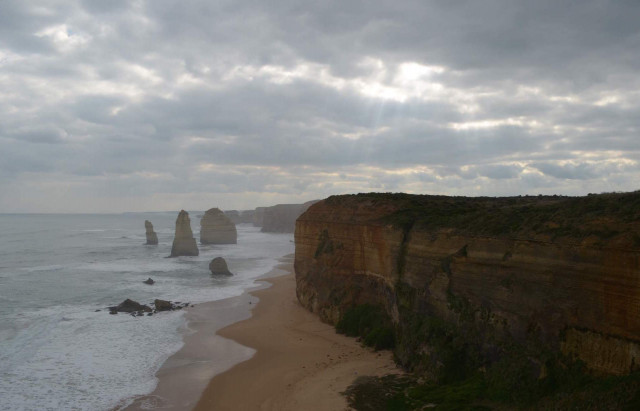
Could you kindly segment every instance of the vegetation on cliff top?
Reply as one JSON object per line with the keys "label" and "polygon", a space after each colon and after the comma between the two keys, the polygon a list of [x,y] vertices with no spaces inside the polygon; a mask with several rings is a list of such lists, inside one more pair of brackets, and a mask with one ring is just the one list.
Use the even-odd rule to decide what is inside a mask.
{"label": "vegetation on cliff top", "polygon": [[406,229],[413,227],[428,229],[455,229],[468,234],[498,236],[502,235],[517,236],[546,235],[553,239],[562,238],[583,239],[592,235],[605,240],[620,234],[634,230],[632,239],[634,247],[640,245],[640,236],[635,234],[640,224],[640,190],[629,193],[615,193],[593,194],[582,197],[549,196],[481,197],[462,197],[406,194],[402,193],[365,193],[353,195],[332,196],[325,200],[329,204],[370,204],[378,209],[390,210],[388,214],[379,216],[380,222]]}

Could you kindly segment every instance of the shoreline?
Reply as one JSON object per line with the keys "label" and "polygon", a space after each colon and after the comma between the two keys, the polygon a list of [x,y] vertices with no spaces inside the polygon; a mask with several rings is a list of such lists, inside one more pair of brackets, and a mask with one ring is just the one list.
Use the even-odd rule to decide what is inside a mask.
{"label": "shoreline", "polygon": [[265,280],[271,277],[285,274],[293,259],[293,253],[280,258],[278,264],[265,274],[256,279],[257,285],[246,290],[241,295],[198,304],[191,308],[186,309],[186,322],[182,347],[165,361],[156,373],[159,382],[151,393],[124,400],[122,405],[114,409],[121,411],[136,411],[152,409],[159,409],[176,411],[193,409],[211,379],[215,376],[252,357],[255,353],[254,349],[244,346],[230,339],[218,335],[218,331],[228,326],[250,318],[252,309],[259,301],[251,292],[269,287]]}
{"label": "shoreline", "polygon": [[252,304],[251,317],[220,329],[216,334],[254,350],[255,354],[248,359],[213,377],[204,391],[194,410],[198,411],[213,410],[337,410],[348,409],[346,399],[341,393],[359,376],[377,376],[401,372],[395,364],[390,351],[375,351],[361,346],[355,339],[336,333],[334,327],[320,321],[318,317],[301,306],[296,298],[293,265],[290,261],[286,266],[285,274],[260,279],[272,285],[266,288],[248,290],[248,295],[259,299],[259,304]]}

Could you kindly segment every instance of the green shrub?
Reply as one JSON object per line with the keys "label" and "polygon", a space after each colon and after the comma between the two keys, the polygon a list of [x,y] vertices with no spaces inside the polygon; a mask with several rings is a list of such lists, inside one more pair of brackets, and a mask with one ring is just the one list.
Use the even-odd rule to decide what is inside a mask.
{"label": "green shrub", "polygon": [[364,344],[373,347],[377,350],[384,349],[392,349],[395,345],[395,335],[394,328],[389,317],[383,308],[379,306],[365,304],[353,307],[347,311],[336,325],[336,332],[352,337],[361,337]]}

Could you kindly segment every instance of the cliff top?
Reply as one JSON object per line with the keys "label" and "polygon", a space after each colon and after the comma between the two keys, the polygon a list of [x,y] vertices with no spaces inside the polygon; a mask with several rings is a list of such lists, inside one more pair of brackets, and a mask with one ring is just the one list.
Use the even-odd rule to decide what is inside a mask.
{"label": "cliff top", "polygon": [[[502,236],[537,239],[544,241],[577,241],[591,245],[640,248],[640,191],[625,193],[590,194],[582,197],[554,196],[475,197],[427,195],[415,195],[399,193],[364,193],[352,195],[332,196],[314,205],[299,218],[304,219],[313,215],[315,219],[324,214],[331,213],[331,220],[348,223],[390,224],[401,229],[417,228],[433,230],[446,229],[473,235]],[[337,209],[343,210],[336,216]]]}

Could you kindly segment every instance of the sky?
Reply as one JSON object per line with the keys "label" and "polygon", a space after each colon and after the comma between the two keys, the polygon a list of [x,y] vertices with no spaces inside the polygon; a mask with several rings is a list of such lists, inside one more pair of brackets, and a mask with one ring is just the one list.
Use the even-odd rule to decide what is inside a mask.
{"label": "sky", "polygon": [[378,191],[477,196],[544,194],[584,195],[593,192],[632,191],[640,188],[640,3],[636,0],[597,1],[519,0],[222,1],[206,0],[0,0],[0,212],[100,212],[224,209],[248,209],[280,203],[299,203],[336,194]]}

